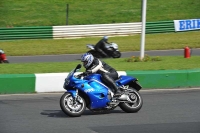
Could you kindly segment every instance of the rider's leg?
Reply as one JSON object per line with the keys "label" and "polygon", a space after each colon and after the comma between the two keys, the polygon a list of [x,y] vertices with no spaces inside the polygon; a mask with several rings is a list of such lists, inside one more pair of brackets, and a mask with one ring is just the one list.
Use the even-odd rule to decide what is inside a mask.
{"label": "rider's leg", "polygon": [[95,50],[97,51],[104,57],[108,57],[108,56],[103,50],[98,48],[98,49]]}
{"label": "rider's leg", "polygon": [[[115,96],[120,96],[122,92],[121,92],[119,88],[118,90],[117,84],[116,86],[115,82],[112,77],[113,75],[113,77],[118,77],[118,74],[116,73],[103,73],[102,75],[102,79],[104,83],[113,89],[114,89]],[[110,74],[111,76],[109,76]],[[115,79],[117,78],[113,78]]]}

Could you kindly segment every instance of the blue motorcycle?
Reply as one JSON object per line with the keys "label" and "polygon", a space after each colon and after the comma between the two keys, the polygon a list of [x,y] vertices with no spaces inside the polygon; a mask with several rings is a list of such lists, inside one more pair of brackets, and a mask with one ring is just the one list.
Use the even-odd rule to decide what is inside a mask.
{"label": "blue motorcycle", "polygon": [[122,93],[123,92],[121,96],[115,97],[114,94],[109,87],[104,84],[101,79],[101,75],[99,74],[95,74],[85,75],[85,73],[84,72],[79,74],[75,73],[80,70],[82,64],[78,64],[75,69],[72,70],[65,79],[64,83],[63,88],[67,90],[62,96],[60,99],[60,106],[63,112],[67,115],[73,117],[78,117],[82,115],[87,107],[90,111],[95,112],[107,112],[113,110],[118,106],[125,112],[129,113],[133,113],[138,112],[141,108],[143,104],[143,100],[139,91],[142,88],[137,79],[133,77],[129,76],[122,75],[115,81],[117,86],[121,89]]}

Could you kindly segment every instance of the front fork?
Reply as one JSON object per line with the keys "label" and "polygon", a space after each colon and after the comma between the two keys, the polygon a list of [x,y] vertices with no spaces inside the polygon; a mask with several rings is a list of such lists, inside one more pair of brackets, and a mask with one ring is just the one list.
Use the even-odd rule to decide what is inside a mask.
{"label": "front fork", "polygon": [[83,103],[83,102],[79,96],[78,95],[78,89],[74,90],[68,90],[67,92],[71,93],[73,100],[73,104],[76,104],[77,100],[79,103]]}

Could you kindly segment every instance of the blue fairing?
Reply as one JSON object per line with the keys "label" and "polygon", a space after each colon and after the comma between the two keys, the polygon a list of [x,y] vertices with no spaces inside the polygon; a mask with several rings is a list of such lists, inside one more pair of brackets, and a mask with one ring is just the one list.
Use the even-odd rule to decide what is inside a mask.
{"label": "blue fairing", "polygon": [[71,93],[73,98],[74,97],[76,96],[76,90],[68,90],[67,92]]}
{"label": "blue fairing", "polygon": [[89,75],[83,79],[87,80],[94,79],[98,81],[102,82],[101,79],[101,75],[99,74],[93,74]]}
{"label": "blue fairing", "polygon": [[[66,87],[67,92],[70,92],[74,98],[76,95],[76,89],[77,89],[88,96],[90,100],[91,101],[90,106],[91,109],[102,108],[106,107],[108,102],[110,102],[107,95],[108,95],[108,87],[102,83],[101,84],[101,79],[99,74],[91,74],[83,79],[83,80],[75,78],[76,77],[71,77],[71,81],[70,82]],[[73,88],[71,87],[68,86],[73,86]]]}
{"label": "blue fairing", "polygon": [[119,79],[119,80],[116,81],[116,82],[119,86],[122,85],[126,85],[132,81],[136,80],[136,78],[129,76],[125,76],[121,75]]}
{"label": "blue fairing", "polygon": [[[74,76],[75,71],[76,72],[76,68],[75,70],[71,71],[68,75],[63,86],[67,91],[68,92],[70,92],[74,98],[77,96],[77,89],[79,93],[81,93],[86,94],[89,99],[90,103],[89,102],[90,108],[91,109],[95,109],[104,108],[106,107],[108,102],[110,102],[109,95],[108,97],[108,92],[109,88],[105,85],[102,83],[100,74],[92,74],[88,76],[84,77],[84,79],[80,79]],[[128,76],[120,76],[120,79],[117,80],[116,83],[118,86],[123,85],[125,85],[134,80],[136,80],[135,78]]]}
{"label": "blue fairing", "polygon": [[100,75],[98,74],[92,74],[86,77],[85,76],[84,80],[82,80],[86,82],[79,83],[74,87],[80,89],[78,90],[86,94],[90,99],[91,103],[90,102],[90,107],[91,109],[102,108],[106,107],[108,102],[110,102],[110,99],[109,101],[107,94],[108,96],[108,90],[109,88],[105,85],[102,83],[101,82]]}

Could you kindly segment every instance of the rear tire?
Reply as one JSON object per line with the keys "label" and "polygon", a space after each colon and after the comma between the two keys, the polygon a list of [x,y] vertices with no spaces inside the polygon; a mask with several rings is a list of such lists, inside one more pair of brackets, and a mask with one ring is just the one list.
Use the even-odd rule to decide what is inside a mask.
{"label": "rear tire", "polygon": [[130,94],[129,97],[129,99],[133,101],[133,103],[127,102],[120,103],[119,106],[123,111],[129,113],[133,113],[137,112],[141,109],[143,104],[143,100],[140,93],[136,90],[132,88],[128,88],[133,90],[128,94]]}
{"label": "rear tire", "polygon": [[73,98],[71,94],[72,93],[65,92],[67,93],[64,93],[60,99],[60,106],[63,112],[67,115],[73,117],[80,117],[82,115],[86,108],[86,103],[84,99],[80,96],[78,95],[79,100],[76,100],[74,104],[73,99]]}

